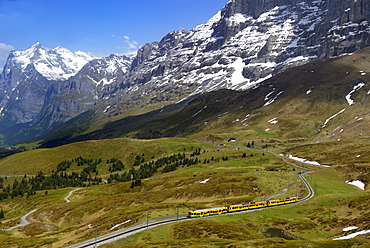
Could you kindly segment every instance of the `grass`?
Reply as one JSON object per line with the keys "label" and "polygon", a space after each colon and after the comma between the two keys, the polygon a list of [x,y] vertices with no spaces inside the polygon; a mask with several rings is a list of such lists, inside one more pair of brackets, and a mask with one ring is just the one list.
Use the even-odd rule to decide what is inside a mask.
{"label": "grass", "polygon": [[[366,247],[369,242],[365,240],[359,242],[351,240],[335,242],[325,241],[328,237],[333,237],[342,235],[342,229],[351,225],[355,225],[366,229],[366,219],[359,217],[366,214],[366,210],[365,212],[349,206],[349,203],[367,195],[367,193],[360,190],[353,186],[345,184],[342,179],[343,175],[336,168],[327,168],[319,171],[312,175],[307,176],[309,181],[313,184],[316,190],[316,196],[311,201],[296,205],[285,206],[256,212],[245,215],[237,215],[218,217],[212,218],[212,221],[207,222],[208,230],[213,228],[217,229],[218,225],[213,222],[221,222],[222,226],[232,231],[229,224],[235,222],[242,223],[249,227],[248,232],[255,235],[252,239],[257,240],[268,227],[279,227],[283,229],[289,228],[288,232],[293,235],[311,241],[290,241],[278,242],[270,240],[271,244],[265,244],[260,247],[301,247],[307,245],[311,247],[348,247],[353,246]],[[214,243],[209,236],[202,237],[189,235],[183,243],[190,243],[190,239],[197,239],[202,248]],[[156,243],[150,238],[145,239],[138,239],[134,238],[131,247],[144,247],[144,244],[150,247],[156,247]],[[199,230],[199,224],[189,226],[192,228],[198,227],[194,232],[198,234],[204,232]],[[235,246],[239,242],[229,237],[227,240]],[[174,226],[165,236],[166,237],[176,229]],[[164,229],[155,233],[167,232]],[[165,239],[162,235],[156,239]],[[190,231],[182,226],[182,230]],[[245,241],[241,247],[248,244]],[[147,237],[153,234],[146,233]],[[206,239],[205,243],[201,242]]]}
{"label": "grass", "polygon": [[[129,189],[130,183],[118,183],[95,186],[75,191],[71,197],[72,203],[66,203],[64,199],[73,188],[54,190],[49,190],[47,196],[42,191],[29,198],[18,198],[3,200],[2,205],[5,211],[6,219],[2,221],[2,227],[15,225],[21,216],[35,208],[39,209],[33,216],[36,222],[30,226],[11,232],[11,238],[0,237],[0,244],[12,239],[21,239],[34,236],[46,241],[52,238],[56,248],[71,241],[75,242],[89,237],[88,225],[99,225],[101,233],[105,233],[113,226],[126,220],[131,219],[133,223],[145,220],[147,211],[151,211],[151,218],[176,214],[176,207],[181,203],[180,214],[185,214],[191,209],[223,205],[226,201],[232,203],[248,202],[269,193],[262,186],[266,177],[270,177],[269,191],[276,192],[284,185],[291,183],[292,179],[291,170],[278,172],[268,171],[262,171],[271,164],[281,164],[280,159],[268,154],[264,155],[256,151],[237,149],[233,147],[221,147],[209,144],[203,144],[185,139],[167,139],[151,141],[134,141],[122,139],[108,141],[85,142],[52,149],[33,150],[4,159],[1,165],[6,170],[13,166],[15,161],[21,162],[29,156],[38,155],[40,159],[39,163],[47,164],[57,160],[53,154],[68,154],[69,158],[79,155],[87,157],[90,153],[96,156],[103,156],[100,147],[106,147],[103,159],[118,155],[120,150],[125,150],[127,154],[143,153],[151,155],[155,151],[162,154],[171,154],[175,152],[185,151],[189,153],[196,147],[202,147],[202,152],[199,156],[200,161],[214,157],[215,161],[208,164],[201,164],[185,168],[181,168],[173,172],[163,174],[158,172],[154,177],[143,181],[143,186],[139,188]],[[38,169],[34,160],[27,169],[30,174]],[[224,156],[228,156],[229,161],[221,161]],[[209,178],[206,184],[198,183]],[[11,172],[22,169],[20,165]],[[241,157],[245,151],[249,157]],[[128,159],[121,154],[119,158]],[[153,193],[160,191],[161,195]]]}
{"label": "grass", "polygon": [[[237,147],[253,140],[239,140],[228,147],[202,143],[187,139],[177,138],[176,139],[142,140],[121,139],[83,142],[64,146],[59,148],[34,150],[14,155],[0,161],[0,169],[15,174],[33,173],[39,168],[38,164],[51,170],[51,164],[79,156],[96,159],[100,157],[104,160],[115,157],[123,160],[125,164],[130,164],[136,154],[159,157],[179,152],[191,153],[195,148],[201,148],[200,160],[215,158],[209,163],[180,168],[170,173],[156,173],[154,177],[143,180],[141,187],[130,188],[130,182],[99,185],[81,189],[73,193],[70,203],[66,203],[64,199],[73,188],[49,190],[47,195],[42,191],[29,198],[15,198],[2,201],[1,206],[5,211],[6,218],[0,224],[1,229],[18,224],[20,217],[34,208],[40,209],[31,217],[35,220],[31,225],[9,232],[0,231],[0,244],[12,247],[58,247],[95,237],[88,226],[99,226],[99,234],[106,233],[115,225],[131,219],[130,225],[146,220],[146,214],[150,211],[150,218],[164,217],[176,214],[176,209],[180,204],[180,214],[184,214],[191,210],[259,200],[281,191],[285,186],[295,181],[294,167],[284,162],[281,157],[255,150]],[[304,203],[259,211],[253,213],[219,217],[210,219],[172,224],[152,229],[111,245],[111,247],[179,247],[185,244],[191,247],[224,247],[230,245],[237,247],[260,245],[264,247],[279,247],[275,245],[297,246],[308,244],[312,246],[326,245],[330,247],[331,242],[324,242],[325,239],[342,235],[342,228],[352,225],[366,228],[366,218],[368,218],[367,203],[360,200],[367,193],[343,182],[348,172],[334,166],[306,176],[316,190],[316,196],[311,200]],[[311,241],[285,241],[264,238],[264,231],[271,227],[283,229],[291,235]],[[286,150],[297,156],[308,156],[307,145],[290,147]],[[298,183],[278,198],[305,193],[302,183]],[[323,144],[312,145],[311,151],[316,151],[319,157]],[[335,152],[337,143],[327,143],[328,151]],[[39,161],[27,159],[27,156],[35,156]],[[355,143],[354,145],[365,151],[365,147]],[[26,160],[29,167],[21,166]],[[221,157],[228,157],[228,161],[223,161]],[[199,182],[209,179],[204,185]],[[317,157],[306,157],[316,161]],[[356,244],[351,241],[342,244]],[[367,243],[363,240],[360,245]]]}
{"label": "grass", "polygon": [[42,171],[47,174],[51,174],[51,171],[56,169],[56,165],[65,160],[71,160],[79,156],[86,158],[98,159],[102,158],[103,162],[113,157],[117,158],[123,161],[126,165],[131,166],[136,155],[140,155],[145,154],[145,157],[149,159],[154,156],[156,158],[175,153],[187,151],[193,151],[194,147],[201,146],[205,148],[208,146],[189,139],[173,138],[175,139],[144,140],[120,139],[81,142],[50,149],[37,149],[13,155],[0,160],[1,174],[9,176],[14,175],[35,175],[38,171]]}
{"label": "grass", "polygon": [[[150,247],[156,247],[153,237],[155,233],[156,240],[169,240],[173,239],[178,240],[181,236],[185,244],[195,239],[206,248],[211,242],[211,237],[220,241],[225,238],[236,247],[239,238],[242,240],[250,239],[257,240],[263,238],[263,232],[270,227],[281,228],[287,230],[289,234],[311,241],[287,241],[279,242],[271,238],[269,246],[263,241],[262,247],[300,247],[307,245],[311,247],[348,247],[359,244],[359,247],[365,247],[370,243],[365,240],[359,243],[354,240],[335,242],[324,241],[331,236],[341,235],[343,228],[349,226],[351,223],[361,227],[365,223],[357,223],[360,211],[349,207],[342,203],[348,203],[359,197],[367,195],[366,192],[360,191],[356,188],[345,184],[339,180],[340,176],[335,169],[330,168],[320,171],[312,176],[313,180],[317,180],[317,194],[315,198],[308,202],[268,209],[247,214],[243,214],[219,217],[203,220],[196,220],[194,224],[189,222],[174,225],[170,230],[168,227],[161,227],[157,228],[156,232],[147,232],[140,234],[132,239],[132,247],[143,247],[144,244]],[[243,235],[235,233],[235,223],[244,228],[242,232]],[[251,244],[244,240],[243,245]],[[351,209],[351,216],[347,215]],[[332,174],[336,177],[333,181]],[[177,229],[179,233],[175,233]]]}

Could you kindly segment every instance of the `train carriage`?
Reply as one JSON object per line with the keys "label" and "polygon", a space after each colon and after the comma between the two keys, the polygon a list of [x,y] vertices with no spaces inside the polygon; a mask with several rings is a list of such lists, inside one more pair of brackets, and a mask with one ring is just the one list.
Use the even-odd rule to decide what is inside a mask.
{"label": "train carriage", "polygon": [[285,199],[279,199],[275,200],[272,200],[268,201],[268,206],[274,206],[278,205],[285,204]]}
{"label": "train carriage", "polygon": [[293,197],[289,197],[285,198],[285,203],[290,203],[299,201],[299,197],[295,196]]}
{"label": "train carriage", "polygon": [[258,202],[253,202],[248,204],[248,209],[253,209],[266,207],[268,205],[267,202],[268,201],[260,201]]}
{"label": "train carriage", "polygon": [[229,210],[228,209],[227,207],[217,207],[219,208],[215,208],[205,209],[189,211],[187,217],[192,218],[197,218],[206,216],[217,215],[225,213]]}
{"label": "train carriage", "polygon": [[292,203],[295,202],[296,202],[300,199],[297,197],[288,197],[284,199],[280,199],[270,200],[268,202],[268,206],[273,206]]}
{"label": "train carriage", "polygon": [[232,205],[228,206],[228,212],[234,212],[241,211],[249,209],[249,205],[247,204],[235,204],[237,205]]}

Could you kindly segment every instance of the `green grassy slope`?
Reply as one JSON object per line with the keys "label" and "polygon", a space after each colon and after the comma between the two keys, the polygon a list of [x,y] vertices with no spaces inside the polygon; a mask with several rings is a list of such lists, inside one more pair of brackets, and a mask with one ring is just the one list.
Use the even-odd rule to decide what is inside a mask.
{"label": "green grassy slope", "polygon": [[[50,172],[61,159],[70,159],[80,155],[92,159],[116,157],[120,159],[127,165],[131,164],[136,154],[145,153],[149,160],[184,151],[188,157],[196,148],[200,148],[200,154],[195,156],[202,162],[196,165],[181,167],[171,173],[161,173],[162,168],[152,177],[144,179],[141,186],[130,189],[130,182],[106,184],[83,188],[73,193],[68,204],[64,199],[73,188],[59,189],[37,192],[35,196],[9,198],[1,202],[1,208],[5,210],[5,219],[1,219],[1,228],[7,228],[18,224],[20,217],[33,209],[39,209],[31,218],[32,224],[9,232],[0,231],[0,244],[5,244],[9,247],[60,247],[86,239],[94,237],[94,233],[89,229],[89,225],[99,226],[99,234],[107,233],[112,226],[131,219],[130,225],[145,220],[147,211],[151,211],[151,218],[175,215],[177,206],[180,206],[180,214],[184,214],[191,209],[207,208],[264,199],[268,195],[275,194],[296,180],[293,173],[299,171],[279,157],[258,150],[234,147],[242,145],[240,141],[228,146],[221,146],[193,141],[188,139],[168,138],[153,140],[142,140],[120,139],[82,142],[50,149],[38,149],[14,155],[0,161],[1,171],[9,175],[26,173],[32,174],[42,169]],[[316,191],[316,197],[311,201],[301,204],[266,210],[250,214],[216,218],[180,223],[151,230],[121,241],[116,242],[117,247],[148,247],[171,246],[176,247],[180,244],[221,247],[232,245],[241,247],[256,244],[275,246],[280,243],[284,247],[310,245],[314,247],[325,244],[332,248],[332,243],[324,240],[345,234],[340,230],[351,225],[355,225],[362,229],[370,228],[365,219],[369,217],[368,202],[362,200],[368,193],[343,182],[348,173],[339,167],[321,169],[308,177],[309,182],[313,185]],[[264,232],[271,227],[282,229],[297,241],[292,241],[264,238]],[[302,197],[306,192],[302,183],[298,183],[280,197],[285,197],[297,194]],[[104,163],[98,167],[99,175],[106,179],[110,176]],[[367,245],[367,240],[338,242],[343,245]],[[70,167],[66,172],[82,170],[77,167]],[[18,177],[14,176],[6,180],[5,185]],[[210,161],[203,164],[204,159]],[[207,179],[207,183],[199,183]]]}

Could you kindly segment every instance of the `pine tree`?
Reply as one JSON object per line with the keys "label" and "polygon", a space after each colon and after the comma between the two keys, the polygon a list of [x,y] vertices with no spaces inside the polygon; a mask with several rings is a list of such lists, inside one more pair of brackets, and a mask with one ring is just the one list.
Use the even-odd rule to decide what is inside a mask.
{"label": "pine tree", "polygon": [[6,216],[4,216],[4,212],[2,208],[0,211],[0,219],[2,219]]}

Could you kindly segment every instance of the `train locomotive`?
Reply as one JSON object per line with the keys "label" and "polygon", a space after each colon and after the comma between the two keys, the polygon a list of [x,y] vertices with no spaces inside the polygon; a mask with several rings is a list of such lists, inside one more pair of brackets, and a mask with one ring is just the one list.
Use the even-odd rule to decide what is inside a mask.
{"label": "train locomotive", "polygon": [[217,215],[247,210],[251,209],[255,209],[280,205],[288,204],[293,203],[298,201],[300,199],[299,198],[295,196],[293,197],[288,197],[284,199],[279,199],[263,201],[253,202],[245,204],[240,204],[232,205],[221,207],[206,209],[204,209],[189,211],[187,217],[190,218],[196,218],[208,216]]}

